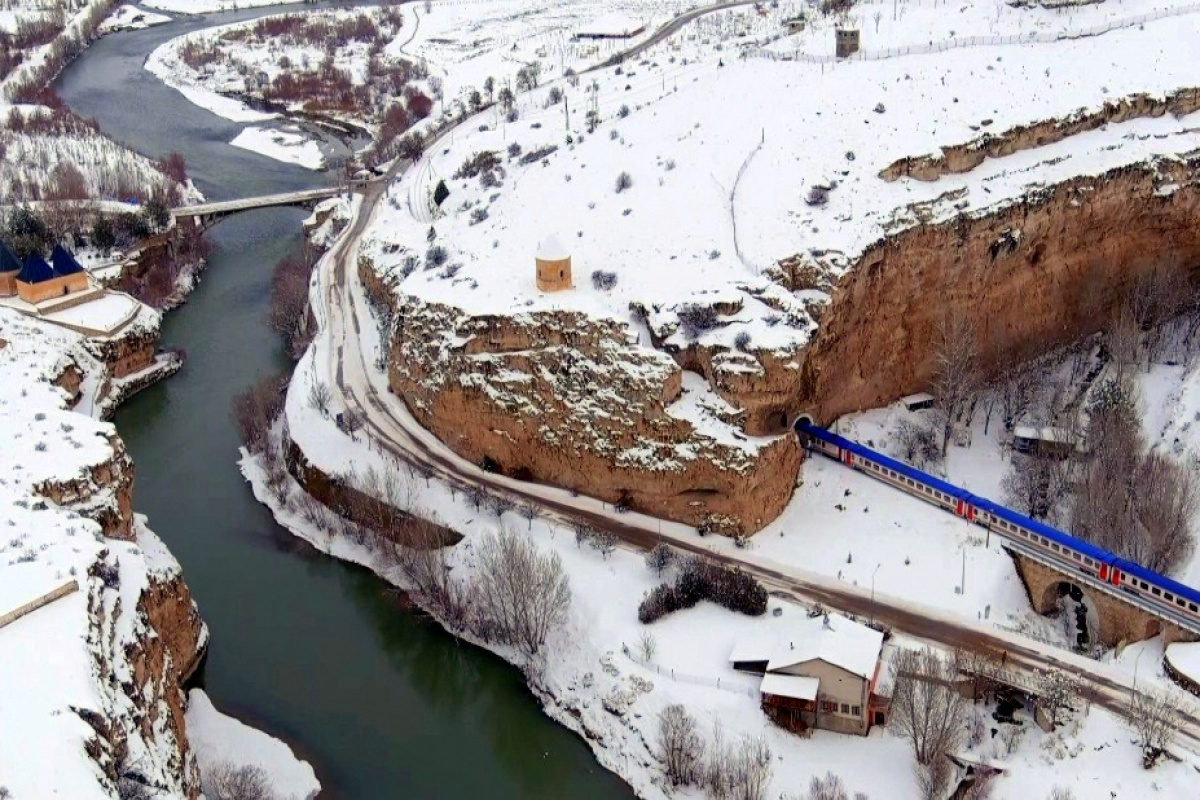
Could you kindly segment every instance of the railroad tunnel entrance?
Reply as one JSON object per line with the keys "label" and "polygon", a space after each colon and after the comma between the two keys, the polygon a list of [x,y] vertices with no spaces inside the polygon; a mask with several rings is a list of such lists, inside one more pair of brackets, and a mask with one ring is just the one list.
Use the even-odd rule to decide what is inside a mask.
{"label": "railroad tunnel entrance", "polygon": [[792,423],[791,428],[798,438],[801,446],[807,449],[811,444],[811,437],[800,429],[802,424],[814,424],[814,420],[812,415],[807,413],[800,413]]}
{"label": "railroad tunnel entrance", "polygon": [[1051,582],[1044,588],[1038,609],[1040,613],[1058,618],[1063,633],[1077,651],[1081,652],[1090,651],[1097,644],[1100,630],[1100,618],[1095,603],[1079,585],[1071,581],[1061,580]]}

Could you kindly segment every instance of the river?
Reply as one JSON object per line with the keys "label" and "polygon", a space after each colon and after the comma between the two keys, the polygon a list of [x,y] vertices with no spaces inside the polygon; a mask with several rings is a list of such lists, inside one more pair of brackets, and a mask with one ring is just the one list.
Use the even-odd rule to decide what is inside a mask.
{"label": "river", "polygon": [[[236,467],[238,441],[229,412],[232,397],[261,376],[287,368],[287,359],[265,320],[270,272],[277,259],[301,246],[300,210],[278,209],[243,213],[223,221],[208,233],[214,249],[207,271],[186,305],[166,316],[162,344],[186,349],[189,360],[179,375],[136,396],[118,414],[115,422],[138,468],[134,504],[177,557],[213,638],[201,682],[218,707],[286,740],[313,763],[325,788],[322,798],[630,798],[627,785],[598,765],[581,739],[545,717],[517,671],[485,651],[458,644],[439,627],[405,610],[387,585],[366,571],[320,555],[281,528],[254,498]],[[197,185],[212,200],[327,184],[329,178],[227,145],[241,127],[194,106],[141,68],[145,58],[158,44],[183,32],[263,14],[252,11],[178,20],[167,26],[113,35],[99,41],[65,71],[55,88],[75,111],[96,119],[108,134],[153,157],[180,150]]]}

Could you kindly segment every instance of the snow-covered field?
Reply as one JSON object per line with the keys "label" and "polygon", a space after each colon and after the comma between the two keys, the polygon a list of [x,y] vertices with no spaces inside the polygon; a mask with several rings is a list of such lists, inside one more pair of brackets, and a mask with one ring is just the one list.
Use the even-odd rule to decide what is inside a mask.
{"label": "snow-covered field", "polygon": [[102,34],[124,30],[138,30],[169,22],[171,18],[165,15],[151,12],[133,5],[122,5],[102,23],[99,30]]}

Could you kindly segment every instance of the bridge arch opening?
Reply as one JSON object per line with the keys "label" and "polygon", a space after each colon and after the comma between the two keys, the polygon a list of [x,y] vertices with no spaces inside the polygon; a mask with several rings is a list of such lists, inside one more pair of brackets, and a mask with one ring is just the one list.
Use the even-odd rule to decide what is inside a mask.
{"label": "bridge arch opening", "polygon": [[1039,608],[1043,613],[1057,618],[1061,632],[1076,651],[1090,651],[1099,640],[1100,622],[1099,612],[1092,598],[1076,583],[1065,580],[1051,582],[1045,587]]}

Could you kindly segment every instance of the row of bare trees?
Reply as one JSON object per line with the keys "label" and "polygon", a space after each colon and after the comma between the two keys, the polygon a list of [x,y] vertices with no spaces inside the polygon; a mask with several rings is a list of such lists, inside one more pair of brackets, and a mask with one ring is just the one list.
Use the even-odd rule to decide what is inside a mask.
{"label": "row of bare trees", "polygon": [[682,705],[674,704],[663,709],[658,717],[657,754],[672,786],[696,786],[704,788],[713,800],[765,800],[773,771],[773,755],[769,745],[762,736],[744,736],[728,742],[719,721],[715,724],[711,742],[706,742],[695,719]]}
{"label": "row of bare trees", "polygon": [[1081,469],[1071,513],[1071,528],[1081,538],[1159,572],[1168,573],[1180,565],[1194,550],[1192,521],[1200,504],[1200,486],[1194,472],[1162,453],[1148,450],[1141,432],[1141,426],[1132,387],[1114,379],[1099,386],[1090,403],[1087,432],[1088,452]]}

